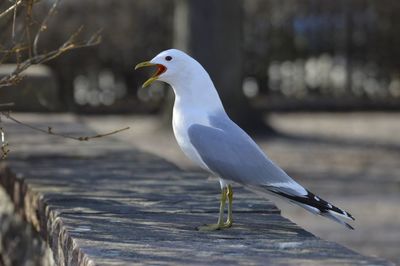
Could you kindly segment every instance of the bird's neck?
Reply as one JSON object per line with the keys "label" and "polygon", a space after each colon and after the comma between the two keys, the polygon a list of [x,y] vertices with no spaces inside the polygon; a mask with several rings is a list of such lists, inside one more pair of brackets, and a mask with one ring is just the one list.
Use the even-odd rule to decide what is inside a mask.
{"label": "bird's neck", "polygon": [[207,73],[201,73],[204,75],[199,75],[195,78],[185,79],[186,82],[178,83],[173,84],[172,87],[175,93],[175,100],[174,109],[190,109],[198,111],[203,111],[206,113],[225,112],[221,101],[217,91],[212,81]]}

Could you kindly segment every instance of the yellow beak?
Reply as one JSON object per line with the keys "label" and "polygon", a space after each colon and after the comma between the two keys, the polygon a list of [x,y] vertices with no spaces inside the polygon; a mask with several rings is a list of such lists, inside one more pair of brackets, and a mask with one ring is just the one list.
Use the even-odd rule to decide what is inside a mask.
{"label": "yellow beak", "polygon": [[160,75],[166,71],[166,67],[162,65],[158,64],[155,64],[148,61],[147,61],[140,63],[135,66],[135,70],[139,69],[140,68],[154,66],[158,66],[158,69],[156,73],[143,83],[142,88],[144,88],[148,86],[156,80],[158,79],[159,75]]}
{"label": "yellow beak", "polygon": [[157,64],[152,63],[149,61],[144,61],[146,62],[142,62],[138,64],[135,66],[135,70],[139,69],[139,68],[151,66],[155,66]]}

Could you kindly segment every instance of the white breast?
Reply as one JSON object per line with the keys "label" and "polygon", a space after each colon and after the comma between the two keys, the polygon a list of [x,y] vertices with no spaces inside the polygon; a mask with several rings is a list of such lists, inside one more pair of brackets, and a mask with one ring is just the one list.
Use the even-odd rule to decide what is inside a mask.
{"label": "white breast", "polygon": [[194,147],[191,143],[189,138],[188,131],[189,127],[194,124],[198,124],[205,125],[209,126],[208,115],[201,110],[187,107],[176,104],[175,103],[173,111],[173,119],[172,123],[174,134],[178,144],[187,157],[189,157],[193,162],[197,164],[204,169],[209,170]]}

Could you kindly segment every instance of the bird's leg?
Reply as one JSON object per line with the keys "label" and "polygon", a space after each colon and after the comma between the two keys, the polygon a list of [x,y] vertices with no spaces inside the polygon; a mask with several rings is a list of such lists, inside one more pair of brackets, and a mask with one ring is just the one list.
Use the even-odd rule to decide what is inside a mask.
{"label": "bird's leg", "polygon": [[227,188],[228,206],[228,216],[226,221],[224,225],[224,227],[228,228],[232,226],[233,222],[232,206],[233,198],[233,192],[232,185],[229,184]]}
{"label": "bird's leg", "polygon": [[225,186],[221,191],[220,206],[219,212],[219,216],[218,220],[216,224],[212,224],[201,226],[200,225],[197,229],[200,231],[210,231],[219,230],[226,227],[223,221],[224,217],[224,212],[226,201],[226,199],[228,194],[228,190]]}

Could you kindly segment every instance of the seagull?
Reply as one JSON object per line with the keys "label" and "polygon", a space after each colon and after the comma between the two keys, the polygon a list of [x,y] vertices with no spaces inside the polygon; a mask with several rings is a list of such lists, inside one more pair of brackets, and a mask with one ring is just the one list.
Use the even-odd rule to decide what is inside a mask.
{"label": "seagull", "polygon": [[[312,213],[326,217],[343,225],[350,229],[354,228],[343,220],[355,220],[351,214],[333,205],[312,193],[295,181],[290,176],[268,157],[248,134],[230,119],[225,110],[215,87],[209,75],[199,62],[182,51],[175,49],[171,49],[161,52],[149,61],[136,64],[135,69],[152,66],[158,69],[141,87],[147,87],[156,80],[168,83],[173,89],[175,96],[172,125],[176,140],[185,155],[201,167],[219,179],[221,190],[219,214],[217,223],[198,227],[199,231],[212,231],[231,227],[233,223],[232,205],[233,199],[232,183],[238,183],[255,192],[267,196],[271,194],[285,199],[304,208]],[[226,222],[224,220],[224,215],[227,200],[228,201]]]}

